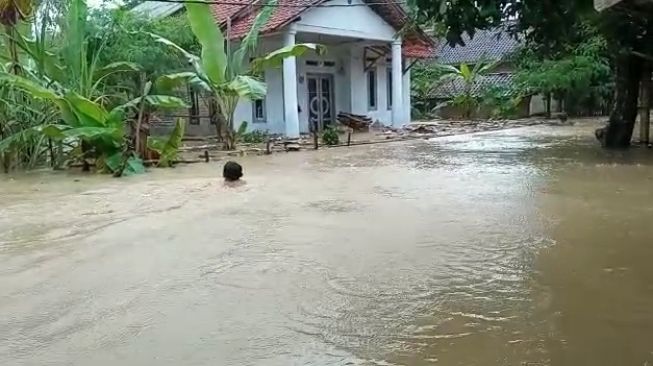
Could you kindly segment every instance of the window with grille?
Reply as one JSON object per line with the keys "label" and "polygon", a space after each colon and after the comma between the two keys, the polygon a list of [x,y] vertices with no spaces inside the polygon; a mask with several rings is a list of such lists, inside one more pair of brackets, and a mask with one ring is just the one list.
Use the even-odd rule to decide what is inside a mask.
{"label": "window with grille", "polygon": [[367,73],[367,78],[368,110],[376,110],[377,106],[377,73],[375,68],[370,68]]}

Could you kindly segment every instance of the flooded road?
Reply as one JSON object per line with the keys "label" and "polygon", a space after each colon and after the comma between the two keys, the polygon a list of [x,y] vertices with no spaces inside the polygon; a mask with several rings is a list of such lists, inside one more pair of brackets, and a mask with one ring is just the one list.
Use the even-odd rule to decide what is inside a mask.
{"label": "flooded road", "polygon": [[582,124],[576,127],[537,127],[439,139],[241,159],[248,185],[233,190],[220,187],[218,164],[187,166],[120,180],[64,174],[33,174],[0,182],[0,362],[3,366],[26,365],[420,365],[652,365],[653,353],[653,152],[642,148],[620,153],[601,151],[592,139],[592,126]]}

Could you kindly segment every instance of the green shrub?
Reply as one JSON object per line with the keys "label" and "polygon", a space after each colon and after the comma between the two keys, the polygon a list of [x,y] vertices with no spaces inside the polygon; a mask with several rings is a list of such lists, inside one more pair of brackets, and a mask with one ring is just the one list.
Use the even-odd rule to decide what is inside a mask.
{"label": "green shrub", "polygon": [[250,132],[243,134],[241,138],[243,143],[262,143],[266,141],[269,135],[265,132],[257,130],[255,130]]}
{"label": "green shrub", "polygon": [[268,134],[265,132],[257,130],[254,130],[250,132],[245,132],[247,131],[248,123],[247,121],[242,121],[236,133],[236,142],[249,143],[261,143],[267,140]]}
{"label": "green shrub", "polygon": [[330,146],[339,144],[339,135],[337,129],[334,127],[328,126],[326,127],[325,127],[321,137],[323,143]]}
{"label": "green shrub", "polygon": [[517,116],[519,104],[521,103],[522,99],[518,92],[513,87],[493,85],[484,89],[481,98],[483,105],[490,109],[492,118],[509,118]]}

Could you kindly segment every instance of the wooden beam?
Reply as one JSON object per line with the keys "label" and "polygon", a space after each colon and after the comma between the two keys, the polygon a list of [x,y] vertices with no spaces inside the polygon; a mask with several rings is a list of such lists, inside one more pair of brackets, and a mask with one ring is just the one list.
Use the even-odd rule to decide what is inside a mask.
{"label": "wooden beam", "polygon": [[[364,53],[363,57],[364,71],[366,72],[370,70],[374,66],[375,66],[379,59],[386,56],[387,52],[383,49],[379,49],[376,47],[370,46],[372,47],[364,47]],[[368,51],[374,54],[374,57],[368,57]]]}
{"label": "wooden beam", "polygon": [[416,59],[412,61],[408,66],[404,66],[403,71],[402,69],[402,74],[405,75],[419,60],[420,59]]}

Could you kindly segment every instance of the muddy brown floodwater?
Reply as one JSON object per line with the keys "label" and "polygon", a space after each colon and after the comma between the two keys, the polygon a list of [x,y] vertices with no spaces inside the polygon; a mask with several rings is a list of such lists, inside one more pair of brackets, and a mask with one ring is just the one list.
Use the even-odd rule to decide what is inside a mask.
{"label": "muddy brown floodwater", "polygon": [[219,164],[187,166],[127,179],[47,173],[31,174],[0,181],[0,362],[3,366],[34,365],[185,365],[612,365],[652,365],[653,352],[653,152],[642,148],[620,153],[601,151],[592,139],[592,126],[585,122],[575,127],[536,127],[448,138],[241,159],[245,166],[248,185],[230,190],[219,185]]}

